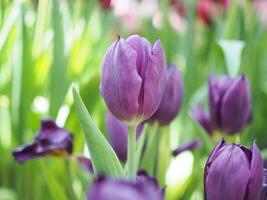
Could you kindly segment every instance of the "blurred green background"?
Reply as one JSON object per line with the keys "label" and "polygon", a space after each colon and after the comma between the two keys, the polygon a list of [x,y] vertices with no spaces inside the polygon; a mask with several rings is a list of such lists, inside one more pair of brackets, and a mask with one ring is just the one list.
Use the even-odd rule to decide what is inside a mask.
{"label": "blurred green background", "polygon": [[[72,187],[78,199],[84,199],[90,176],[74,162],[70,165],[71,170],[66,168],[63,160],[56,158],[46,158],[30,161],[22,165],[16,163],[13,158],[11,152],[16,147],[33,140],[35,133],[39,129],[40,119],[50,117],[74,134],[74,152],[83,154],[85,141],[73,105],[71,91],[72,84],[77,84],[88,109],[99,128],[105,133],[104,115],[107,109],[99,93],[99,84],[102,59],[108,46],[119,36],[126,37],[136,32],[152,42],[159,37],[165,49],[168,62],[177,64],[183,73],[185,85],[185,97],[181,113],[170,126],[163,129],[165,136],[162,140],[162,154],[182,143],[195,138],[201,138],[205,147],[192,153],[187,152],[172,160],[167,175],[160,182],[168,185],[167,199],[203,199],[202,173],[208,153],[215,142],[196,124],[189,114],[190,110],[199,102],[207,107],[207,81],[210,73],[246,74],[250,82],[253,107],[253,120],[241,136],[241,143],[250,146],[255,138],[262,151],[267,144],[266,124],[267,110],[267,42],[266,5],[255,5],[263,0],[232,0],[230,7],[226,10],[220,8],[219,14],[212,16],[212,23],[206,24],[198,13],[198,0],[139,0],[114,0],[110,8],[106,1],[84,0],[14,0],[16,1],[0,0],[0,200],[45,200],[49,199],[60,200],[69,199],[70,187]],[[71,183],[65,175],[71,172]],[[240,47],[244,45],[242,53]]]}

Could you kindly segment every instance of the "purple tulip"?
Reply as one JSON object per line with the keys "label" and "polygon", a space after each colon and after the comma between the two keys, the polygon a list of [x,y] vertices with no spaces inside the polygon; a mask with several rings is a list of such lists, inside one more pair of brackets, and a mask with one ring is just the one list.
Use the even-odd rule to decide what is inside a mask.
{"label": "purple tulip", "polygon": [[102,66],[102,76],[100,89],[106,103],[111,113],[121,120],[131,123],[138,123],[147,119],[155,112],[159,105],[164,92],[166,77],[166,61],[164,51],[160,41],[158,39],[153,46],[144,38],[137,35],[132,35],[127,40],[120,38],[109,47],[104,58]]}
{"label": "purple tulip", "polygon": [[207,200],[219,200],[223,199],[232,200],[257,200],[260,198],[260,194],[262,185],[263,167],[262,159],[259,150],[257,146],[254,141],[252,149],[249,149],[243,146],[234,144],[227,144],[223,139],[213,150],[210,155],[207,161],[205,168],[204,180],[205,198]]}
{"label": "purple tulip", "polygon": [[170,65],[168,65],[167,78],[166,84],[163,97],[159,106],[157,110],[152,116],[149,120],[150,121],[158,121],[160,125],[166,125],[170,123],[176,116],[179,113],[183,99],[184,93],[184,87],[182,77],[180,72],[174,64]]}
{"label": "purple tulip", "polygon": [[73,142],[73,138],[72,134],[71,134],[64,129],[59,127],[55,124],[55,122],[50,119],[46,119],[41,121],[41,128],[39,132],[37,134],[34,141],[30,143],[17,148],[13,151],[13,155],[17,162],[22,163],[30,159],[36,158],[37,157],[53,155],[54,156],[67,156],[72,153]]}
{"label": "purple tulip", "polygon": [[189,142],[183,144],[178,147],[174,150],[172,151],[172,155],[175,156],[176,156],[181,153],[185,151],[197,149],[201,148],[203,146],[201,140],[195,139],[197,140],[193,140]]}
{"label": "purple tulip", "polygon": [[249,122],[251,115],[251,101],[250,96],[249,83],[247,79],[244,75],[238,77],[234,79],[227,76],[222,76],[220,80],[216,80],[216,77],[212,75],[209,81],[209,99],[211,118],[214,124],[220,129],[227,133],[232,134],[236,133],[241,131],[245,125]]}
{"label": "purple tulip", "polygon": [[246,124],[250,122],[251,118],[251,101],[249,85],[247,78],[243,75],[236,78],[231,78],[225,75],[221,77],[218,81],[215,76],[211,74],[209,81],[209,105],[210,111],[209,115],[205,114],[201,108],[198,108],[192,113],[194,118],[210,133],[216,130],[222,131],[230,135],[240,132]]}
{"label": "purple tulip", "polygon": [[[127,159],[127,150],[128,132],[128,128],[126,124],[115,117],[112,113],[108,112],[106,115],[106,126],[109,137],[109,141],[110,141],[112,147],[116,153],[118,157],[121,161],[126,161]],[[136,135],[137,139],[139,137],[141,133],[143,128],[143,124],[142,124],[138,126],[136,131]]]}
{"label": "purple tulip", "polygon": [[88,193],[87,200],[164,200],[164,190],[159,187],[155,178],[148,176],[143,172],[139,172],[136,181],[134,182],[126,180],[111,179],[106,177],[98,177],[92,184]]}
{"label": "purple tulip", "polygon": [[263,180],[261,194],[260,200],[266,200],[267,198],[267,169],[263,169]]}

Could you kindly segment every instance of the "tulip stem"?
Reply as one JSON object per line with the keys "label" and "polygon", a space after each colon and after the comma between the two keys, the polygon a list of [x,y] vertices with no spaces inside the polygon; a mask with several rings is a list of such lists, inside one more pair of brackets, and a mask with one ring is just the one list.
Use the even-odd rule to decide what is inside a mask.
{"label": "tulip stem", "polygon": [[72,178],[70,166],[70,163],[68,159],[65,159],[66,175],[66,176],[68,187],[70,198],[72,200],[77,200],[77,198],[73,189],[72,182]]}
{"label": "tulip stem", "polygon": [[136,175],[135,164],[135,152],[136,134],[136,126],[131,127],[130,125],[129,130],[128,139],[128,143],[127,164],[128,170],[127,168],[127,173],[128,177],[130,180],[134,180]]}

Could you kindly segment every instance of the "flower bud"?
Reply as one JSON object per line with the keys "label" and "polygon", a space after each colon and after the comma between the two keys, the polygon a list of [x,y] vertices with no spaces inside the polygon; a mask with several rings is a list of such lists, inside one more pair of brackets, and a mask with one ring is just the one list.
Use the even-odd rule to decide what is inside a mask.
{"label": "flower bud", "polygon": [[120,38],[109,47],[104,58],[102,66],[102,76],[100,89],[103,97],[111,113],[121,120],[130,123],[139,123],[147,119],[155,112],[159,105],[164,92],[166,77],[166,61],[164,51],[160,42],[158,39],[153,46],[144,38],[137,35],[132,35],[127,40]]}
{"label": "flower bud", "polygon": [[[115,117],[112,113],[108,112],[106,115],[106,126],[109,137],[109,141],[110,141],[112,147],[116,153],[118,157],[121,161],[126,161],[127,159],[127,149],[128,133],[128,129],[127,125]],[[139,137],[141,133],[143,128],[143,124],[142,124],[138,126],[136,131],[136,135],[137,139]]]}
{"label": "flower bud", "polygon": [[53,156],[66,156],[72,153],[73,141],[73,136],[69,132],[64,129],[57,126],[55,122],[50,119],[45,119],[47,120],[42,120],[41,124],[41,128],[39,132],[37,134],[34,141],[17,148],[13,151],[13,155],[16,160],[20,163],[23,163],[28,160],[33,158],[52,155]]}
{"label": "flower bud", "polygon": [[164,200],[164,190],[159,187],[155,178],[148,176],[143,172],[139,172],[137,176],[137,180],[134,182],[126,180],[118,179],[112,179],[105,177],[98,177],[92,184],[89,191],[87,196],[87,200],[144,200]]}
{"label": "flower bud", "polygon": [[149,120],[150,121],[158,121],[160,125],[166,125],[170,123],[176,116],[179,113],[183,99],[184,93],[184,87],[182,77],[180,72],[175,65],[170,65],[168,66],[167,75],[167,79],[163,97],[159,106],[157,110],[152,116]]}
{"label": "flower bud", "polygon": [[259,200],[262,186],[263,166],[262,159],[259,150],[257,146],[254,141],[252,149],[249,149],[241,145],[231,144],[227,144],[223,139],[213,150],[210,155],[207,161],[205,168],[204,180],[205,198],[207,200],[218,200],[222,199],[233,200]]}
{"label": "flower bud", "polygon": [[212,75],[209,80],[209,99],[210,113],[212,122],[216,128],[225,132],[229,134],[233,134],[241,131],[244,127],[250,120],[251,116],[251,104],[249,84],[247,78],[243,75],[236,78],[231,78],[227,76],[222,76],[220,80],[216,80],[216,77]]}

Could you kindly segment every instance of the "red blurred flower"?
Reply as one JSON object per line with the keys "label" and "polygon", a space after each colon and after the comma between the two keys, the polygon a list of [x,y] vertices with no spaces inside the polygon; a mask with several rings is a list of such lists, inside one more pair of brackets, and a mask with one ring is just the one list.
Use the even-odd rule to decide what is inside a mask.
{"label": "red blurred flower", "polygon": [[230,0],[199,0],[198,3],[197,8],[197,12],[200,19],[204,21],[203,22],[210,26],[215,18],[216,18],[221,15],[221,13],[229,8],[230,4]]}
{"label": "red blurred flower", "polygon": [[107,10],[111,9],[111,2],[113,1],[109,0],[99,0],[100,3],[102,8],[105,10]]}

